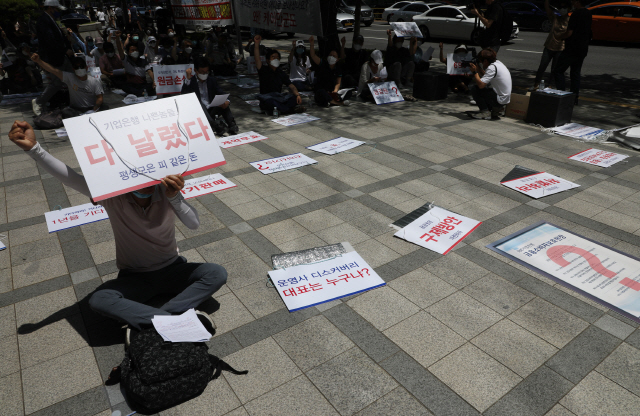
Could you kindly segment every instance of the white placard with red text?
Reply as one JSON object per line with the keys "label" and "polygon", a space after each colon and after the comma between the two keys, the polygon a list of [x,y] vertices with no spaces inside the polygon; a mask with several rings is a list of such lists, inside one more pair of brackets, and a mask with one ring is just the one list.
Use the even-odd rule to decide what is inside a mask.
{"label": "white placard with red text", "polygon": [[470,52],[465,55],[451,53],[447,55],[447,74],[452,75],[472,75],[470,67],[463,67],[462,60],[468,61],[472,60],[474,55]]}
{"label": "white placard with red text", "polygon": [[226,163],[212,129],[195,94],[178,96],[67,119],[63,121],[94,201],[98,201],[159,183],[160,179],[172,174],[188,175],[216,167]]}
{"label": "white placard with red text", "polygon": [[591,148],[579,153],[569,157],[570,159],[594,165],[602,167],[608,167],[629,157],[628,155],[614,153],[605,151]]}
{"label": "white placard with red text", "polygon": [[441,254],[445,255],[479,226],[481,222],[463,216],[444,209],[439,207],[433,207],[433,208],[408,225],[397,232],[395,236],[411,242]]}
{"label": "white placard with red text", "polygon": [[344,137],[338,137],[338,138],[319,143],[315,145],[307,147],[308,149],[327,154],[332,155],[352,149],[361,145],[365,144],[365,142],[346,138]]}
{"label": "white placard with red text", "polygon": [[270,278],[289,311],[291,312],[334,300],[385,285],[385,283],[371,266],[367,264],[357,252],[353,251],[329,260],[313,264],[300,265],[284,269],[274,270],[268,272]]}
{"label": "white placard with red text", "polygon": [[503,185],[527,195],[533,198],[537,199],[574,188],[579,187],[579,185],[546,172],[535,174],[520,178],[500,183]]}
{"label": "white placard with red text", "polygon": [[371,83],[367,84],[375,101],[377,105],[391,103],[400,102],[404,101],[403,97],[396,85],[394,81],[389,82]]}
{"label": "white placard with red text", "polygon": [[184,199],[188,199],[223,190],[236,187],[236,185],[220,173],[216,173],[204,177],[194,178],[185,181],[184,188],[180,191],[183,195]]}
{"label": "white placard with red text", "polygon": [[105,209],[99,205],[94,205],[90,203],[45,213],[45,217],[49,233],[55,232],[91,223],[103,220],[108,219],[108,215]]}
{"label": "white placard with red text", "polygon": [[313,121],[319,120],[320,118],[312,116],[308,114],[305,113],[293,114],[281,117],[271,120],[276,123],[287,127],[299,124],[307,123]]}
{"label": "white placard with red text", "polygon": [[222,148],[228,148],[250,143],[263,140],[268,139],[268,138],[257,133],[252,131],[250,132],[224,137],[218,139],[219,146]]}
{"label": "white placard with red text", "polygon": [[297,153],[295,154],[287,155],[275,158],[263,160],[255,162],[250,162],[250,164],[264,174],[268,174],[302,167],[308,165],[318,163],[316,160],[312,159],[301,153]]}
{"label": "white placard with red text", "polygon": [[156,86],[156,94],[158,95],[176,93],[180,93],[186,78],[186,69],[191,68],[193,72],[194,64],[182,64],[180,65],[154,65],[153,70]]}
{"label": "white placard with red text", "polygon": [[422,38],[422,33],[419,29],[416,22],[390,22],[391,28],[395,33],[397,37],[413,37]]}

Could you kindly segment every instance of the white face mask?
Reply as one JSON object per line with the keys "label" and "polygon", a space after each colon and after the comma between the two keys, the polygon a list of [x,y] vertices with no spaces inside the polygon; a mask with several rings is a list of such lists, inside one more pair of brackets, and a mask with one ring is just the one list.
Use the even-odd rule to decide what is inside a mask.
{"label": "white face mask", "polygon": [[133,51],[135,52],[131,52],[130,55],[132,58],[137,59],[139,57],[140,53],[137,51]]}
{"label": "white face mask", "polygon": [[403,44],[403,42],[396,42],[395,45],[395,47],[399,49],[402,48]]}
{"label": "white face mask", "polygon": [[107,57],[111,58],[115,56],[115,53],[113,52],[105,54],[107,55]]}
{"label": "white face mask", "polygon": [[185,49],[185,53],[190,54],[192,52],[192,48],[190,47],[186,47]]}
{"label": "white face mask", "polygon": [[74,70],[75,74],[79,77],[83,77],[86,76],[87,72],[86,68],[82,68]]}
{"label": "white face mask", "polygon": [[175,33],[171,32],[169,32],[168,35],[170,37],[174,37],[175,35]]}
{"label": "white face mask", "polygon": [[362,49],[362,45],[358,44],[354,44],[353,47],[354,51],[356,51],[356,52],[361,50]]}
{"label": "white face mask", "polygon": [[327,59],[327,63],[328,61],[329,65],[333,65],[337,62],[337,58],[333,57],[335,56],[330,56]]}
{"label": "white face mask", "polygon": [[274,59],[270,61],[270,65],[276,68],[278,68],[280,65],[280,60],[278,59]]}
{"label": "white face mask", "polygon": [[201,81],[206,81],[207,79],[209,74],[202,74],[198,73],[197,76]]}

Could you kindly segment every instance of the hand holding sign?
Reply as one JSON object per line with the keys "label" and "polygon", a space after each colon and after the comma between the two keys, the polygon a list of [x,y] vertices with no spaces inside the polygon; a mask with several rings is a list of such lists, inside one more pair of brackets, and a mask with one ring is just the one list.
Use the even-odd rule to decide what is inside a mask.
{"label": "hand holding sign", "polygon": [[176,175],[169,175],[162,179],[161,182],[165,187],[165,194],[168,198],[172,198],[176,196],[183,188],[185,183],[184,178],[181,174]]}
{"label": "hand holding sign", "polygon": [[390,24],[397,37],[418,37],[422,38],[422,33],[417,26],[416,22],[391,22]]}

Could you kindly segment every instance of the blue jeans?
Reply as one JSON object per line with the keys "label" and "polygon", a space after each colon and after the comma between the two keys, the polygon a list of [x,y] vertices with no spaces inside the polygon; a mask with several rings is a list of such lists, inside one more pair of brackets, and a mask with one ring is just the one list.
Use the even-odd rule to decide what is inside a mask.
{"label": "blue jeans", "polygon": [[550,77],[550,82],[552,79],[552,75],[557,65],[558,58],[562,51],[553,51],[545,47],[544,49],[536,75],[534,83],[536,85],[538,85],[542,79],[547,68],[550,62],[552,63]]}
{"label": "blue jeans", "polygon": [[567,69],[570,68],[570,91],[575,94],[575,98],[577,101],[579,94],[580,86],[581,70],[585,56],[567,54],[566,52],[563,52],[558,59],[555,70],[552,71],[556,82],[556,88],[559,90],[565,90],[566,86],[565,78],[564,74]]}
{"label": "blue jeans", "polygon": [[473,98],[478,106],[480,111],[487,111],[491,110],[495,107],[501,107],[497,100],[497,95],[495,91],[489,85],[484,88],[480,88],[476,85],[472,83],[469,88]]}

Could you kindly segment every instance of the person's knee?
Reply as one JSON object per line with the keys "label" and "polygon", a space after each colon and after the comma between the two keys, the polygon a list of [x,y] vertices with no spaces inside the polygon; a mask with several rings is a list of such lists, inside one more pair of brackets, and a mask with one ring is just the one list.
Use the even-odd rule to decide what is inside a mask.
{"label": "person's knee", "polygon": [[203,281],[209,285],[214,286],[220,287],[226,283],[228,274],[226,270],[223,266],[213,263],[206,263],[201,266],[205,268],[202,278]]}
{"label": "person's knee", "polygon": [[109,289],[97,290],[90,298],[89,301],[89,305],[91,309],[97,312],[103,312],[109,310],[116,302],[122,298],[122,295],[117,291]]}

